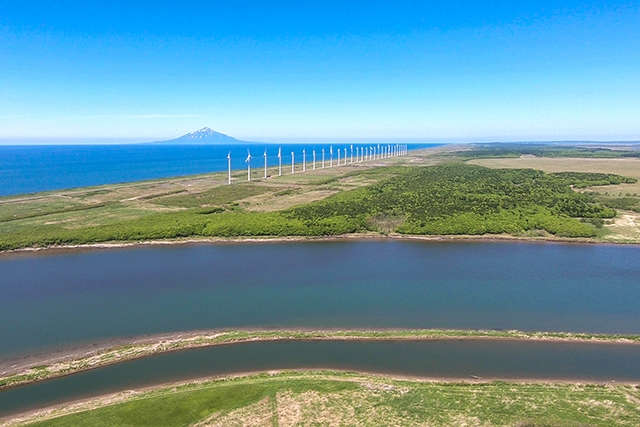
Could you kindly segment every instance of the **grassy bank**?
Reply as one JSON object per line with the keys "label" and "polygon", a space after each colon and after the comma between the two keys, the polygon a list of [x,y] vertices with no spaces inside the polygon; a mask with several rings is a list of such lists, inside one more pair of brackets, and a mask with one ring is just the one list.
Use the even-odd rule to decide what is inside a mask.
{"label": "grassy bank", "polygon": [[318,372],[284,372],[245,376],[178,385],[140,392],[129,392],[29,415],[21,419],[21,425],[56,427],[71,426],[182,426],[186,425],[219,426],[367,425],[457,426],[564,427],[593,426],[640,426],[640,391],[635,386],[488,382],[459,382],[449,383],[416,381],[353,373],[322,371]]}
{"label": "grassy bank", "polygon": [[0,389],[30,383],[138,358],[182,349],[258,341],[311,340],[421,340],[444,339],[492,339],[570,341],[574,342],[629,343],[640,344],[640,335],[615,335],[557,332],[539,332],[476,330],[444,330],[431,329],[427,330],[349,331],[291,331],[287,330],[267,331],[229,331],[188,334],[178,334],[160,339],[148,339],[107,348],[79,358],[70,358],[48,363],[41,363],[23,368],[0,378]]}

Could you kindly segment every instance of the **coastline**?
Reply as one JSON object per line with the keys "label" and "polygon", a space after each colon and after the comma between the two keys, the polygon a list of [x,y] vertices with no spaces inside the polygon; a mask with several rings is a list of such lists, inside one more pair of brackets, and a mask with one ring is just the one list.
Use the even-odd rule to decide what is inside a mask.
{"label": "coastline", "polygon": [[225,330],[182,332],[133,338],[124,338],[106,341],[103,345],[97,344],[60,351],[4,360],[0,365],[3,371],[0,375],[0,390],[33,383],[132,360],[170,352],[207,347],[269,341],[405,341],[428,340],[481,340],[559,342],[618,345],[640,345],[640,335],[618,335],[557,332],[525,332],[519,331],[422,329],[418,330]]}
{"label": "coastline", "polygon": [[44,408],[30,410],[26,412],[0,417],[0,427],[5,427],[40,421],[140,399],[151,398],[180,392],[184,389],[189,391],[245,383],[258,383],[271,380],[298,380],[311,379],[325,381],[355,382],[367,387],[381,387],[386,388],[414,384],[428,384],[465,387],[466,386],[494,384],[507,387],[511,385],[520,386],[534,385],[547,386],[555,388],[559,386],[578,387],[600,386],[615,389],[631,386],[638,386],[636,382],[619,381],[613,382],[575,380],[559,378],[546,379],[526,378],[505,380],[498,378],[470,377],[466,378],[428,377],[399,375],[332,369],[289,369],[285,370],[254,371],[242,372],[221,376],[206,377],[183,381],[165,383],[132,390],[126,390],[54,405]]}
{"label": "coastline", "polygon": [[148,246],[167,246],[174,245],[207,244],[270,243],[317,241],[386,240],[444,242],[487,242],[498,243],[507,242],[577,244],[608,246],[640,246],[640,242],[612,241],[601,241],[591,238],[567,238],[553,236],[537,237],[505,235],[410,235],[393,234],[356,233],[343,235],[325,236],[288,236],[240,237],[230,238],[220,237],[184,238],[137,241],[115,241],[73,245],[56,245],[41,247],[29,247],[0,251],[0,257],[17,254],[27,254],[47,252],[85,251],[99,249],[109,249],[130,248]]}

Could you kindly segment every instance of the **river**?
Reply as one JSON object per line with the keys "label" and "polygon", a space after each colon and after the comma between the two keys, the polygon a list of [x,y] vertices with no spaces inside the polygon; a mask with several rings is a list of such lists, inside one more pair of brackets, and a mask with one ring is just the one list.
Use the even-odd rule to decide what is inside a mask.
{"label": "river", "polygon": [[[191,330],[233,328],[428,328],[507,329],[638,334],[640,325],[640,247],[629,246],[503,242],[436,242],[381,239],[275,243],[156,245],[118,249],[68,250],[7,254],[0,257],[0,361],[75,346],[89,345],[108,339]],[[193,377],[261,369],[308,367],[340,368],[426,376],[464,377],[471,376],[608,379],[640,379],[636,364],[627,361],[639,359],[638,346],[567,344],[559,345],[501,342],[500,347],[474,340],[465,343],[444,341],[397,343],[265,343],[187,351],[144,359],[2,392],[0,398],[7,409],[26,408],[60,399]],[[115,384],[94,378],[129,378],[128,382]],[[448,365],[428,364],[435,354]],[[39,390],[58,387],[59,392],[41,395]],[[92,383],[92,389],[72,385],[80,381]],[[306,361],[294,355],[315,354]],[[183,366],[194,366],[194,370],[185,373]],[[108,374],[128,371],[141,374]],[[498,360],[484,366],[482,360]],[[158,363],[168,363],[159,369],[153,367]]]}
{"label": "river", "polygon": [[465,242],[376,241],[334,241],[283,243],[146,246],[114,250],[66,251],[0,256],[0,359],[12,356],[110,338],[192,330],[226,328],[432,328],[507,329],[615,333],[640,333],[640,246]]}

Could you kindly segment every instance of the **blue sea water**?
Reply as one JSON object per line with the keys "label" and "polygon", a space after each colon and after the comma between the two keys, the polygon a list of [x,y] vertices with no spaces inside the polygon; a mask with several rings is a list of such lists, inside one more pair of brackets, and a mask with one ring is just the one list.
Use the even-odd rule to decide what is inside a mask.
{"label": "blue sea water", "polygon": [[[278,149],[282,147],[283,165],[291,165],[291,152],[295,152],[296,162],[302,162],[302,150],[306,148],[307,162],[311,161],[312,150],[316,150],[317,160],[321,160],[321,150],[325,149],[327,162],[329,158],[329,149],[333,145],[335,159],[337,150],[353,147],[377,146],[379,143],[361,144],[311,144],[191,145],[166,145],[144,144],[112,145],[48,145],[0,146],[0,196],[4,196],[52,190],[180,176],[223,171],[227,169],[227,154],[232,155],[232,170],[246,168],[247,149],[252,153],[251,165],[256,168],[263,167],[263,153],[267,150],[269,166],[278,165]],[[409,144],[409,150],[437,146],[442,144]]]}

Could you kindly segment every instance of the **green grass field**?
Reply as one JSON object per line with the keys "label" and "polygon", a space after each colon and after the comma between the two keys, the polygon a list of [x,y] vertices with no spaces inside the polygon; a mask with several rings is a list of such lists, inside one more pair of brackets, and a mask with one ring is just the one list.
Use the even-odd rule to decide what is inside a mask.
{"label": "green grass field", "polygon": [[490,382],[468,383],[462,382],[446,383],[396,379],[363,374],[325,371],[321,372],[286,372],[254,375],[173,386],[139,393],[125,393],[51,411],[43,411],[22,425],[55,427],[76,426],[317,426],[478,426],[567,427],[590,426],[640,426],[640,390],[634,386]]}

